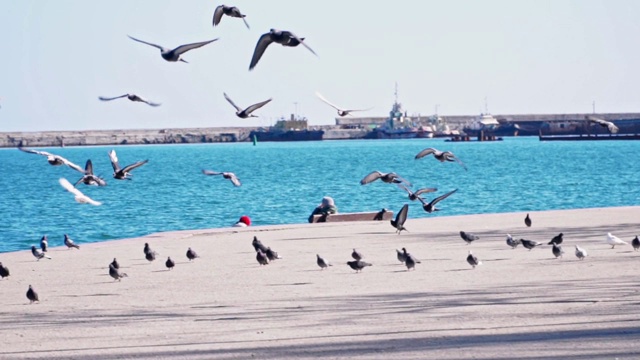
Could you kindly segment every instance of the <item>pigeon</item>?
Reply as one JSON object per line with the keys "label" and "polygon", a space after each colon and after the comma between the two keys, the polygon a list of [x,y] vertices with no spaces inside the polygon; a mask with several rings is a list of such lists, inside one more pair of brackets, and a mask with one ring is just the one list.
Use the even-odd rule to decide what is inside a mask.
{"label": "pigeon", "polygon": [[406,222],[408,211],[409,206],[408,204],[404,204],[403,206],[396,216],[395,220],[390,220],[391,225],[395,228],[396,228],[396,233],[400,234],[402,230],[409,231],[404,227],[404,223]]}
{"label": "pigeon", "polygon": [[161,51],[161,55],[164,60],[171,62],[175,62],[179,61],[187,63],[181,56],[183,54],[188,51],[201,47],[210,43],[218,40],[218,38],[206,41],[188,44],[183,45],[179,46],[174,49],[170,49],[162,47],[162,46],[147,42],[137,39],[128,35],[129,38],[135,41],[152,46],[157,48]]}
{"label": "pigeon", "polygon": [[43,252],[47,252],[48,248],[48,240],[46,235],[45,235],[41,238],[40,243],[40,247]]}
{"label": "pigeon", "polygon": [[269,260],[265,253],[258,249],[256,252],[256,259],[260,265],[267,265],[269,264]]}
{"label": "pigeon", "polygon": [[129,277],[128,276],[127,274],[120,271],[118,267],[114,266],[114,264],[112,263],[110,264],[109,265],[109,275],[116,280],[121,281],[121,278],[125,277]]}
{"label": "pigeon", "polygon": [[83,176],[73,185],[76,186],[80,183],[83,183],[87,185],[100,186],[106,186],[106,181],[100,177],[95,175],[93,172],[93,167],[90,158],[86,163],[85,168],[83,172]]}
{"label": "pigeon", "polygon": [[74,242],[67,234],[64,234],[64,243],[67,247],[69,249],[74,248],[79,249],[79,246],[76,244]]}
{"label": "pigeon", "polygon": [[245,19],[246,15],[242,14],[238,8],[234,6],[219,5],[215,10],[213,16],[213,20],[212,22],[214,27],[218,25],[222,18],[224,14],[230,17],[241,18],[244,22],[247,28],[250,29],[249,25]]}
{"label": "pigeon", "polygon": [[514,240],[510,234],[507,234],[507,238],[506,241],[507,245],[511,246],[514,250],[520,243],[520,241],[518,240]]}
{"label": "pigeon", "polygon": [[379,179],[386,183],[393,183],[398,184],[403,183],[411,187],[411,184],[407,181],[402,178],[395,173],[391,172],[392,173],[382,173],[378,171],[373,171],[364,177],[360,182],[361,186],[367,184]]}
{"label": "pigeon", "polygon": [[435,211],[439,211],[441,209],[437,208],[436,209],[436,204],[441,201],[448,197],[457,191],[459,189],[454,189],[456,190],[451,191],[432,200],[431,202],[427,203],[421,198],[418,198],[421,202],[423,206],[424,211],[428,212],[426,213],[431,213]]}
{"label": "pigeon", "polygon": [[135,94],[131,94],[127,93],[128,94],[125,94],[113,97],[107,97],[101,96],[100,95],[99,100],[104,101],[110,101],[126,97],[128,100],[136,102],[141,102],[153,107],[157,107],[161,105],[160,103],[156,103],[145,99]]}
{"label": "pigeon", "polygon": [[139,161],[135,163],[128,165],[123,168],[120,167],[117,156],[115,150],[111,150],[109,153],[109,157],[114,171],[113,176],[115,179],[122,180],[131,180],[129,176],[133,176],[129,172],[147,163],[148,160]]}
{"label": "pigeon", "polygon": [[476,235],[471,233],[467,233],[463,231],[460,231],[460,235],[463,240],[467,243],[467,245],[474,241],[479,239],[480,238]]}
{"label": "pigeon", "polygon": [[6,277],[10,276],[10,272],[8,268],[1,263],[3,262],[0,262],[0,278],[4,279]]}
{"label": "pigeon", "polygon": [[151,252],[147,252],[145,255],[146,260],[148,260],[150,262],[154,261],[156,258],[156,253],[152,251]]}
{"label": "pigeon", "polygon": [[537,246],[543,245],[542,243],[530,240],[522,239],[518,240],[521,242],[524,247],[530,250]]}
{"label": "pigeon", "polygon": [[59,178],[59,182],[63,188],[64,188],[69,192],[73,194],[75,201],[81,204],[90,204],[96,206],[102,205],[102,202],[96,201],[85,195],[79,190],[74,187],[69,181],[64,178]]}
{"label": "pigeon", "polygon": [[414,192],[402,184],[398,184],[398,188],[399,187],[407,192],[409,200],[414,201],[419,199],[421,194],[429,193],[437,191],[437,188],[421,188]]}
{"label": "pigeon", "polygon": [[251,70],[255,67],[267,48],[271,43],[275,42],[284,46],[295,47],[301,44],[304,46],[315,55],[317,55],[304,41],[305,38],[300,38],[291,32],[289,31],[283,31],[275,29],[271,29],[268,33],[261,35],[255,47],[250,64],[249,70]]}
{"label": "pigeon", "polygon": [[318,254],[317,255],[317,265],[323,270],[327,268],[328,266],[332,266],[333,265],[329,263],[323,258]]}
{"label": "pigeon", "polygon": [[278,259],[282,259],[283,258],[279,256],[277,252],[273,250],[269,247],[267,247],[265,254],[269,260],[269,261],[273,261]]}
{"label": "pigeon", "polygon": [[406,257],[404,251],[396,249],[397,257],[397,258],[399,262],[404,263],[406,261]]}
{"label": "pigeon", "polygon": [[157,254],[157,252],[151,249],[149,244],[147,243],[145,243],[144,246],[143,251],[145,255],[149,253],[152,253]]}
{"label": "pigeon", "polygon": [[39,298],[37,293],[30,284],[29,287],[29,288],[26,294],[26,296],[30,301],[31,304],[36,301],[39,302]]}
{"label": "pigeon", "polygon": [[341,117],[347,116],[348,115],[352,115],[349,113],[353,112],[366,111],[373,109],[372,108],[364,109],[357,109],[349,110],[340,108],[330,102],[323,97],[320,93],[316,92],[316,96],[321,100],[330,106],[337,110],[338,115]]}
{"label": "pigeon", "polygon": [[590,116],[586,116],[586,118],[589,122],[597,124],[605,128],[610,132],[608,133],[614,134],[618,132],[619,128],[612,122],[597,118]]}
{"label": "pigeon", "polygon": [[75,170],[81,172],[85,171],[79,166],[73,163],[61,156],[53,154],[43,151],[39,151],[18,147],[18,149],[24,152],[35,154],[48,157],[47,158],[48,163],[53,166],[58,166],[65,165]]}
{"label": "pigeon", "polygon": [[252,243],[253,246],[255,251],[261,250],[263,253],[267,251],[267,247],[265,245],[264,246],[260,240],[259,241],[255,235]]}
{"label": "pigeon", "polygon": [[546,245],[550,245],[554,244],[558,245],[562,243],[563,241],[563,233],[559,233],[559,234],[552,238],[552,240]]}
{"label": "pigeon", "polygon": [[240,118],[245,119],[251,117],[259,117],[256,115],[251,114],[256,110],[262,107],[271,101],[272,101],[272,97],[264,101],[251,105],[247,108],[243,109],[236,105],[226,93],[223,94],[225,98],[236,110],[236,116]]}
{"label": "pigeon", "polygon": [[531,227],[532,223],[532,221],[529,215],[529,214],[528,212],[524,220],[525,224],[527,227]]}
{"label": "pigeon", "polygon": [[632,241],[632,245],[634,249],[634,251],[638,251],[640,248],[640,240],[637,235]]}
{"label": "pigeon", "polygon": [[612,249],[615,248],[616,245],[625,245],[629,243],[627,243],[615,236],[610,233],[607,233],[607,243],[610,245],[612,245]]}
{"label": "pigeon", "polygon": [[420,159],[431,154],[433,154],[435,158],[441,162],[449,161],[450,162],[457,161],[466,171],[467,169],[466,165],[455,156],[452,152],[448,151],[441,151],[434,148],[428,148],[419,152],[415,157],[416,160]]}
{"label": "pigeon", "polygon": [[222,175],[224,179],[230,180],[234,186],[238,187],[242,185],[240,181],[234,173],[230,172],[217,172],[209,170],[202,170],[202,173],[209,176]]}
{"label": "pigeon", "polygon": [[37,246],[32,246],[31,249],[31,251],[33,255],[38,261],[43,258],[52,259],[52,258],[40,251],[35,247]]}
{"label": "pigeon", "polygon": [[555,243],[553,243],[552,251],[553,255],[557,258],[559,257],[561,258],[563,257],[564,251],[561,246],[560,246]]}
{"label": "pigeon", "polygon": [[359,260],[356,260],[352,261],[348,261],[347,263],[352,269],[356,271],[356,273],[360,272],[363,268],[368,266],[372,266],[372,264]]}
{"label": "pigeon", "polygon": [[175,264],[175,262],[169,257],[168,257],[165,263],[166,267],[169,269],[167,270],[172,270],[174,268]]}
{"label": "pigeon", "polygon": [[586,250],[581,248],[577,245],[575,245],[575,255],[581,260],[582,260],[588,256],[586,255],[588,255]]}
{"label": "pigeon", "polygon": [[119,269],[120,267],[118,262],[116,258],[114,258],[112,262],[109,264],[112,266],[116,269]]}
{"label": "pigeon", "polygon": [[186,257],[191,261],[199,257],[195,251],[194,251],[189,247],[186,253]]}
{"label": "pigeon", "polygon": [[466,259],[469,264],[475,269],[476,266],[482,265],[482,262],[474,255],[473,255],[471,250],[470,250]]}
{"label": "pigeon", "polygon": [[407,252],[406,248],[402,248],[403,254],[405,258],[405,264],[407,268],[407,271],[410,271],[411,269],[415,269],[415,267],[416,263],[420,263],[422,262],[411,255],[411,254]]}
{"label": "pigeon", "polygon": [[354,248],[351,254],[352,258],[354,258],[356,260],[361,260],[363,257],[363,255]]}

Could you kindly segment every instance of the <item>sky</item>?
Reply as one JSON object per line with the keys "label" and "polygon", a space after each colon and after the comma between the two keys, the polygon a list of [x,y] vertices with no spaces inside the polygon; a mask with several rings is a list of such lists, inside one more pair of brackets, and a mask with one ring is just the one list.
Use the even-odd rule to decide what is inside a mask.
{"label": "sky", "polygon": [[[224,17],[218,27],[211,26],[216,1],[127,0],[95,1],[78,0],[0,1],[0,38],[4,47],[0,62],[0,132],[20,131],[250,126],[267,126],[292,113],[307,117],[311,125],[335,124],[336,112],[317,98],[315,92],[344,108],[374,108],[362,116],[386,116],[392,106],[396,82],[399,100],[410,115],[431,115],[437,110],[440,115],[475,115],[487,109],[494,114],[562,113],[591,112],[594,101],[596,112],[640,112],[635,86],[640,82],[640,21],[640,1],[628,0],[492,0],[410,1],[348,0],[301,1],[297,0],[241,1],[230,2],[247,15],[250,31],[240,19]],[[318,56],[300,46],[294,48],[271,44],[254,70],[247,70],[257,39],[271,28],[289,30],[305,40]],[[129,40],[128,35],[167,47],[219,38],[216,42],[185,53],[186,63],[164,61],[156,48]],[[273,101],[255,113],[261,117],[240,120],[222,95],[224,91],[242,107],[273,97]],[[97,96],[114,96],[132,92],[163,105],[156,108],[122,99],[110,102],[99,101]]]}

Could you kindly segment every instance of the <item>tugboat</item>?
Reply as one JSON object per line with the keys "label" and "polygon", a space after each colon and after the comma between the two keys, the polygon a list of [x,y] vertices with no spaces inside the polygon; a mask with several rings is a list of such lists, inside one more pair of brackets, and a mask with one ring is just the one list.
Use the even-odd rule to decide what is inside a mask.
{"label": "tugboat", "polygon": [[248,139],[255,142],[286,141],[318,141],[323,139],[324,131],[322,130],[312,130],[308,129],[308,120],[305,118],[297,118],[292,114],[289,120],[282,118],[277,121],[275,125],[268,128],[262,128],[251,132]]}
{"label": "tugboat", "polygon": [[374,129],[366,138],[381,139],[399,139],[422,138],[429,138],[433,137],[433,130],[431,126],[419,126],[420,120],[416,122],[410,117],[408,117],[406,111],[403,111],[401,103],[398,102],[397,87],[396,83],[395,94],[395,99],[388,117],[382,125]]}

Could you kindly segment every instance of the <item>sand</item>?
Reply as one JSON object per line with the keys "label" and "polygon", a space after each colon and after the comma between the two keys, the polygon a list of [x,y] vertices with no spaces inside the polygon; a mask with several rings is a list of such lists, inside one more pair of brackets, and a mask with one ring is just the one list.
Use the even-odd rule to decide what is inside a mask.
{"label": "sand", "polygon": [[[0,254],[0,261],[10,268],[12,276],[0,281],[0,359],[305,359],[309,358],[398,359],[640,359],[640,298],[638,274],[640,255],[629,245],[612,248],[604,240],[608,231],[629,242],[640,232],[640,207],[613,208],[532,212],[533,227],[524,227],[524,213],[409,219],[406,225],[410,232],[396,235],[388,222],[331,223],[189,231],[155,234],[146,237],[82,245],[80,250],[53,247],[62,243],[62,234],[49,234],[51,260],[36,261],[29,251]],[[279,252],[283,258],[263,267],[257,264],[251,242],[254,235]],[[505,244],[505,233],[546,243],[530,252],[520,246],[513,250]],[[423,262],[410,272],[396,259],[395,248],[405,247]],[[373,266],[357,274],[347,266],[352,248],[357,248]],[[565,256],[555,260],[546,242],[563,231]],[[128,276],[119,283],[108,276],[108,265],[115,256]],[[142,251],[146,241],[159,253],[158,260],[149,264]],[[39,292],[41,302],[31,305],[25,296],[29,283]],[[468,246],[458,235],[459,230],[476,233],[481,239]],[[470,249],[484,262],[473,270],[465,260]],[[334,264],[322,272],[314,261],[317,252]],[[574,255],[575,243],[588,250],[589,257],[581,262]],[[190,246],[202,257],[190,263],[184,254]],[[172,272],[163,266],[168,255],[177,261]]]}

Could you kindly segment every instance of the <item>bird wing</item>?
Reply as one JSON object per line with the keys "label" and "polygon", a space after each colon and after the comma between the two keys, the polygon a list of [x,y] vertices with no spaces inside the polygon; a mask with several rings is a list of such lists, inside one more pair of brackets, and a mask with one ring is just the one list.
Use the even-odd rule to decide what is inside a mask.
{"label": "bird wing", "polygon": [[49,157],[50,156],[56,156],[52,154],[44,151],[37,151],[32,149],[28,149],[20,147],[18,147],[18,149],[24,152],[40,155]]}
{"label": "bird wing", "polygon": [[88,159],[86,163],[84,173],[88,175],[93,175],[93,170],[92,163],[90,159]]}
{"label": "bird wing", "polygon": [[396,180],[401,181],[401,182],[406,184],[411,187],[413,185],[410,182],[398,175],[394,173],[392,173],[395,177]]}
{"label": "bird wing", "polygon": [[175,54],[180,55],[188,51],[201,47],[210,43],[218,40],[218,38],[215,38],[215,39],[194,43],[182,45],[177,47],[173,50]]}
{"label": "bird wing", "polygon": [[162,51],[164,51],[168,49],[166,49],[159,45],[151,43],[141,40],[135,38],[129,35],[127,35],[129,38],[135,41],[152,46],[161,50]]}
{"label": "bird wing", "polygon": [[263,55],[266,49],[273,41],[271,33],[264,33],[259,39],[255,47],[252,57],[250,65],[249,70],[252,70],[257,64],[260,59]]}
{"label": "bird wing", "polygon": [[242,109],[234,103],[230,97],[225,93],[223,91],[223,94],[226,100],[238,111],[242,111]]}
{"label": "bird wing", "polygon": [[247,28],[250,29],[250,27],[244,16],[242,16],[242,19]]}
{"label": "bird wing", "polygon": [[265,105],[271,101],[272,101],[272,98],[269,98],[269,99],[252,105],[248,107],[244,110],[247,115],[251,114],[254,111],[260,108]]}
{"label": "bird wing", "polygon": [[414,194],[416,193],[414,193],[402,183],[398,183],[397,186],[402,189],[406,191],[409,195]]}
{"label": "bird wing", "polygon": [[81,198],[84,202],[97,206],[101,205],[101,202],[96,201],[92,199],[85,195],[72,185],[69,181],[64,178],[59,178],[59,182],[62,186],[64,188],[71,193],[77,198]]}
{"label": "bird wing", "polygon": [[455,190],[440,196],[432,200],[430,203],[433,206],[439,202],[443,200],[451,195],[457,191],[459,189],[455,189]]}
{"label": "bird wing", "polygon": [[213,175],[222,175],[222,172],[217,172],[210,170],[202,170],[202,173],[206,175],[212,176]]}
{"label": "bird wing", "polygon": [[224,13],[224,5],[219,5],[215,10],[213,16],[212,24],[214,27],[219,24]]}
{"label": "bird wing", "polygon": [[125,97],[129,96],[127,95],[129,94],[126,94],[122,95],[114,97],[105,97],[101,96],[98,98],[102,101],[109,101]]}
{"label": "bird wing", "polygon": [[145,103],[151,106],[156,107],[161,105],[161,103],[157,103],[141,98],[140,97],[140,101]]}
{"label": "bird wing", "polygon": [[437,153],[439,151],[434,148],[428,148],[419,152],[415,157],[415,159],[419,159],[428,155]]}
{"label": "bird wing", "polygon": [[315,55],[317,56],[317,55],[314,50],[309,47],[303,40],[304,39],[300,38],[294,34],[290,32],[289,31],[290,36],[294,38],[298,41],[310,51]]}
{"label": "bird wing", "polygon": [[237,187],[241,186],[241,182],[240,181],[235,174],[231,173],[226,173],[229,178],[229,179],[233,184],[233,185]]}
{"label": "bird wing", "polygon": [[364,109],[351,109],[343,110],[346,112],[353,112],[368,111],[374,108],[372,107]]}
{"label": "bird wing", "polygon": [[616,133],[620,130],[619,129],[615,124],[611,123],[610,122],[607,126],[607,127],[610,132],[615,134]]}
{"label": "bird wing", "polygon": [[401,227],[405,222],[407,218],[409,206],[408,204],[404,204],[400,211],[398,213],[395,220],[396,224],[397,227]]}
{"label": "bird wing", "polygon": [[372,182],[379,179],[382,175],[383,174],[378,171],[374,171],[364,177],[360,182],[361,185],[364,185]]}
{"label": "bird wing", "polygon": [[144,161],[139,161],[129,165],[125,166],[121,171],[125,173],[137,168],[147,163],[149,161],[147,160],[142,160]]}
{"label": "bird wing", "polygon": [[114,172],[118,172],[120,170],[120,166],[118,160],[115,150],[111,150],[109,153],[109,157],[113,168]]}
{"label": "bird wing", "polygon": [[73,163],[65,158],[60,156],[55,156],[58,158],[66,165],[71,168],[79,172],[84,174],[85,172],[85,170],[81,167],[76,164]]}
{"label": "bird wing", "polygon": [[447,160],[448,159],[450,159],[457,162],[466,170],[467,170],[467,168],[465,164],[451,152],[450,151],[446,151],[448,152],[445,152]]}
{"label": "bird wing", "polygon": [[425,193],[429,193],[437,191],[437,188],[422,188],[413,193],[417,196]]}
{"label": "bird wing", "polygon": [[343,110],[337,106],[333,104],[326,99],[318,92],[315,93],[318,98],[330,106],[339,111],[345,111]]}

